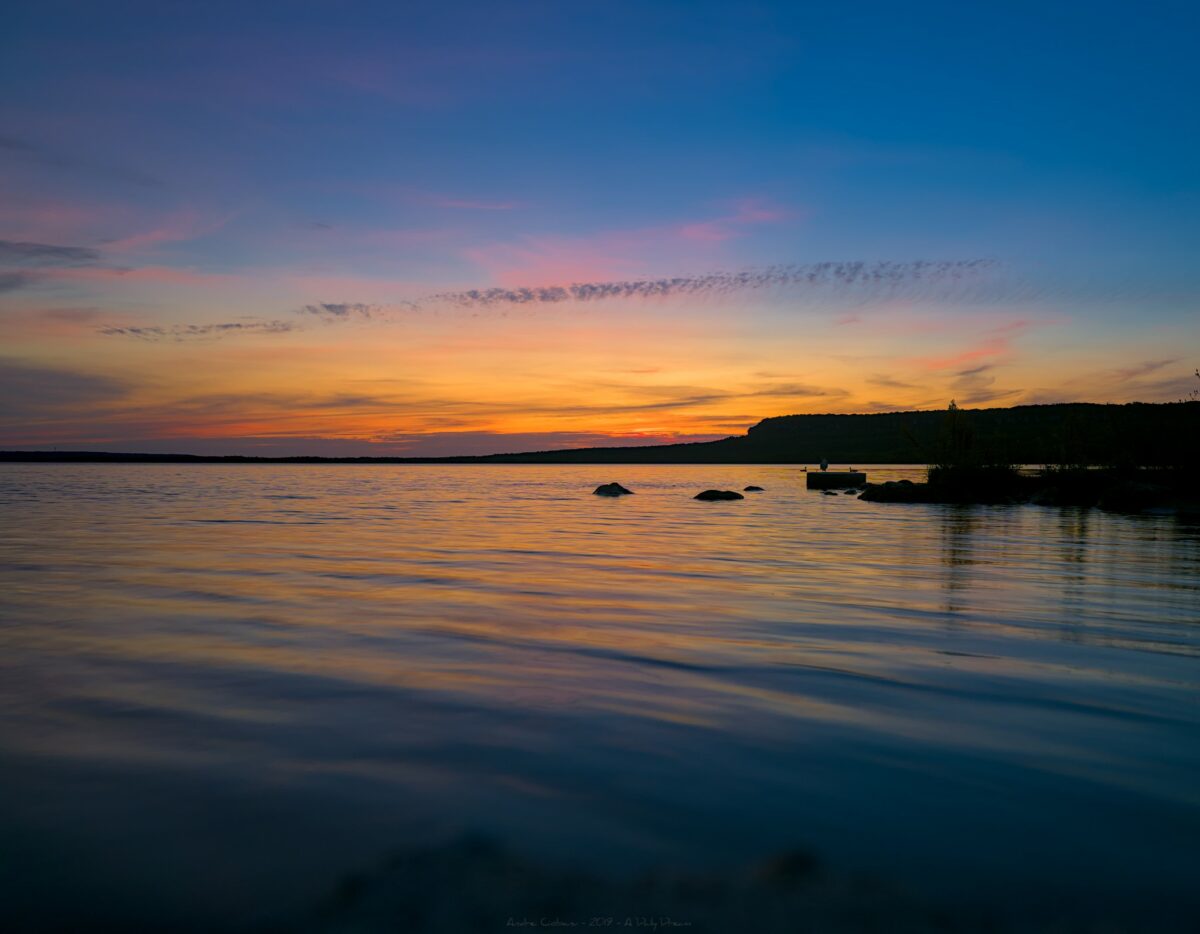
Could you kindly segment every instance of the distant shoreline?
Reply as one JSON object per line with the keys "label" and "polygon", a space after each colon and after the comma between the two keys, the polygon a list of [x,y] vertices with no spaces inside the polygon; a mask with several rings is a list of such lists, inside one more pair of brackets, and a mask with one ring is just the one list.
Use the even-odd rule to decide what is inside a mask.
{"label": "distant shoreline", "polygon": [[[624,464],[632,466],[742,466],[753,465],[803,468],[808,467],[816,468],[816,462],[778,462],[737,460],[719,461],[656,461],[564,460],[551,457],[540,459],[535,455],[505,455],[451,456],[439,458],[361,457],[323,457],[315,456],[269,457],[225,455],[148,454],[113,452],[0,451],[0,463],[61,464],[85,463],[92,464],[243,464],[258,465],[360,465],[364,466],[479,465],[511,466],[516,465],[599,465]],[[926,464],[897,462],[884,464],[861,463],[862,468],[877,467],[924,468]]]}
{"label": "distant shoreline", "polygon": [[[948,434],[945,409],[866,414],[828,414],[780,416],[763,419],[741,435],[713,441],[652,445],[597,447],[479,455],[429,456],[278,456],[80,451],[0,451],[0,462],[51,463],[468,464],[655,464],[772,464],[798,466],[827,462],[846,465],[937,464]],[[981,462],[1012,464],[1095,464],[1138,463],[1145,466],[1192,463],[1200,434],[1200,401],[1168,403],[1064,403],[983,409],[956,409],[959,429],[968,429],[975,454]]]}

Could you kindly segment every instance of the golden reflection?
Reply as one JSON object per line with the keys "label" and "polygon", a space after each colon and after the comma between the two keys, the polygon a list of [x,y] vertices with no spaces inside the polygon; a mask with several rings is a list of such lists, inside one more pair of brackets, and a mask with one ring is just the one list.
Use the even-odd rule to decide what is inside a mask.
{"label": "golden reflection", "polygon": [[1060,611],[1061,635],[1064,641],[1077,642],[1082,638],[1082,617],[1085,604],[1084,592],[1089,573],[1090,509],[1064,509],[1059,511],[1058,543],[1063,564]]}
{"label": "golden reflection", "polygon": [[954,615],[967,609],[965,595],[970,586],[971,566],[974,562],[974,536],[979,523],[975,506],[952,506],[945,508],[941,515],[941,559],[943,567],[943,585],[945,593],[945,612]]}

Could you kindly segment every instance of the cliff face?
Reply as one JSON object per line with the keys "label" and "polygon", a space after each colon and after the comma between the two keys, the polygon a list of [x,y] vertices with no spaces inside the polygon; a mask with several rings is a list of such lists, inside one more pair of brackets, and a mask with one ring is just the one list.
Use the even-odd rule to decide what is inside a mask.
{"label": "cliff face", "polygon": [[[973,449],[980,458],[1000,463],[1169,464],[1195,463],[1200,432],[1200,401],[1162,404],[1131,403],[1123,405],[1076,403],[958,411],[971,436]],[[944,448],[947,417],[945,410],[861,415],[784,416],[766,419],[748,430],[749,446],[764,453],[791,453],[798,462],[809,462],[824,456],[835,461],[874,463],[937,462]]]}
{"label": "cliff face", "polygon": [[[1158,404],[1134,403],[1124,405],[1079,403],[958,410],[958,416],[969,435],[972,455],[985,462],[1024,464],[1044,463],[1069,464],[1197,465],[1200,436],[1200,402]],[[824,458],[837,463],[936,463],[946,451],[947,411],[939,410],[855,415],[796,415],[767,418],[750,428],[745,436],[704,443],[624,448],[602,448],[493,456],[485,460],[511,462],[692,463],[816,463]]]}

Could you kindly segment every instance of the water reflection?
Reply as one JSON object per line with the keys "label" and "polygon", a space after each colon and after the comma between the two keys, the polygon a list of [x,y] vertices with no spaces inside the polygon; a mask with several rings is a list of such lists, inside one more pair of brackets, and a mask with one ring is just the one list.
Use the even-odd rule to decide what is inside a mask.
{"label": "water reflection", "polygon": [[[209,930],[263,912],[301,911],[307,896],[399,849],[442,846],[465,831],[481,831],[539,867],[564,865],[606,880],[625,872],[740,873],[781,852],[812,852],[835,881],[872,874],[897,891],[944,906],[956,900],[1000,912],[1085,897],[1098,905],[1179,904],[1198,870],[1200,718],[1196,708],[1200,542],[1169,517],[1136,518],[1025,507],[972,509],[874,504],[807,492],[802,474],[787,467],[252,467],[160,466],[0,468],[0,756],[0,833],[28,851],[6,911],[107,911],[115,923],[166,918]],[[756,484],[767,491],[739,503],[695,503],[695,491]],[[637,493],[616,501],[590,496],[596,485],[616,479]],[[750,890],[723,877],[734,902]]]}
{"label": "water reflection", "polygon": [[969,586],[970,567],[973,563],[974,533],[978,523],[976,506],[952,506],[945,507],[942,513],[942,561],[945,567],[944,579],[946,596],[945,612],[952,615],[964,609],[963,599]]}
{"label": "water reflection", "polygon": [[1059,525],[1058,534],[1063,562],[1061,611],[1062,637],[1065,641],[1080,641],[1083,636],[1083,614],[1085,603],[1084,593],[1089,573],[1089,531],[1091,510],[1064,508],[1059,511]]}

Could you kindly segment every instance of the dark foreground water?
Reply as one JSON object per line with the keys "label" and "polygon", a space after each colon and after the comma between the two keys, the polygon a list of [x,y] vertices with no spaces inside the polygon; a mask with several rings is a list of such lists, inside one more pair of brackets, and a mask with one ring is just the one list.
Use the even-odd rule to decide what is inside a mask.
{"label": "dark foreground water", "polygon": [[[1194,930],[1200,901],[1200,530],[1172,518],[1029,507],[983,508],[870,504],[806,491],[798,470],[771,467],[2,465],[0,478],[0,928],[403,931],[635,926],[669,918],[696,931],[1008,929]],[[739,503],[694,503],[697,490],[765,486]],[[638,492],[617,501],[591,496],[592,487],[615,479]],[[917,473],[874,470],[878,479]]]}

